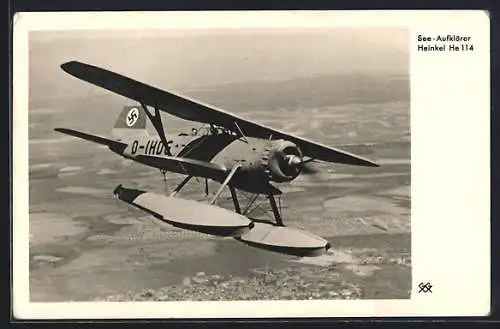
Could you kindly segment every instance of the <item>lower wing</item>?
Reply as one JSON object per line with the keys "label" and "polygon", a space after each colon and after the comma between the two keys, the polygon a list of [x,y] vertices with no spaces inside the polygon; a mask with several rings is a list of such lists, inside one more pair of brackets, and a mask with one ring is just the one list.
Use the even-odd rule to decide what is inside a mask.
{"label": "lower wing", "polygon": [[210,178],[217,181],[223,180],[227,173],[224,168],[213,163],[188,158],[164,156],[139,155],[133,159],[141,163],[155,168],[162,169],[172,172],[189,175],[197,177],[203,177]]}
{"label": "lower wing", "polygon": [[[190,176],[201,177],[208,178],[221,183],[225,180],[230,171],[212,162],[207,162],[189,158],[164,156],[139,155],[133,159],[138,162],[152,167]],[[274,195],[283,193],[279,189],[270,184],[267,181],[241,176],[237,173],[232,180],[234,184],[233,186],[251,193],[265,194],[269,193]]]}

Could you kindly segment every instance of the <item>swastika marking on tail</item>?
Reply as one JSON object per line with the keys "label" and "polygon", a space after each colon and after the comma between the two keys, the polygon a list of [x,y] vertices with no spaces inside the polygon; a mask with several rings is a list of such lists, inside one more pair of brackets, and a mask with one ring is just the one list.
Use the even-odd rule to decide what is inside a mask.
{"label": "swastika marking on tail", "polygon": [[132,127],[137,121],[139,118],[139,111],[138,109],[134,107],[135,108],[130,109],[126,117],[126,123],[128,127]]}

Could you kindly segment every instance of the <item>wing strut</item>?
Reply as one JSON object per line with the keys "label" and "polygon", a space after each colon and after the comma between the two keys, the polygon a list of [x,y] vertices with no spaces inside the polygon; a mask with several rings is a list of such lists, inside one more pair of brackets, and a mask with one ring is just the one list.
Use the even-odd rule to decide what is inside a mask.
{"label": "wing strut", "polygon": [[241,164],[237,164],[233,166],[230,172],[227,176],[222,184],[214,196],[210,203],[212,206],[216,201],[217,199],[222,192],[223,188],[228,184],[234,175],[241,166]]}
{"label": "wing strut", "polygon": [[237,195],[236,191],[234,187],[230,185],[229,187],[233,201],[235,208],[235,212],[239,214],[241,214],[241,210],[237,196]]}
{"label": "wing strut", "polygon": [[154,111],[155,109],[155,114],[153,115],[149,110],[145,104],[141,102],[140,104],[156,130],[166,150],[168,151],[168,155],[171,156],[170,150],[166,137],[159,110],[155,106]]}
{"label": "wing strut", "polygon": [[281,216],[280,212],[277,205],[274,197],[272,194],[268,194],[268,196],[271,206],[273,212],[275,217],[276,222],[278,226],[284,226]]}
{"label": "wing strut", "polygon": [[239,126],[235,120],[234,123],[239,132],[241,136],[243,141],[248,144],[248,141],[242,130]]}
{"label": "wing strut", "polygon": [[171,197],[175,197],[180,190],[186,185],[193,176],[187,176],[174,190],[170,195]]}

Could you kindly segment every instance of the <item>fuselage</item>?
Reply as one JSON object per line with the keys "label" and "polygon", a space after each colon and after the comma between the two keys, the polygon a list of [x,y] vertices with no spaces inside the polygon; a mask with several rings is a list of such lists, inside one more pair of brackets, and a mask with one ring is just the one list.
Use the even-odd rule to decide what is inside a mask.
{"label": "fuselage", "polygon": [[217,164],[227,169],[231,168],[237,163],[241,164],[243,169],[249,170],[260,165],[260,157],[268,141],[256,138],[248,138],[244,140],[230,135],[195,135],[179,134],[166,136],[168,144],[166,148],[158,136],[140,136],[120,141],[128,145],[122,152],[115,152],[126,158],[133,160],[139,155],[145,155],[183,157],[204,161],[209,161]]}
{"label": "fuselage", "polygon": [[[175,135],[166,135],[167,144],[166,148],[158,136],[137,136],[120,141],[127,144],[125,149],[115,152],[126,158],[133,160],[140,155],[146,155],[160,157],[176,157],[189,158],[214,163],[228,171],[237,164],[241,167],[232,180],[234,185],[244,190],[257,193],[269,193],[269,181],[280,182],[294,180],[299,171],[287,172],[279,168],[284,165],[274,160],[276,145],[290,147],[287,141],[275,141],[257,138],[243,138],[229,134],[192,134],[182,133]],[[186,174],[179,171],[180,174]]]}

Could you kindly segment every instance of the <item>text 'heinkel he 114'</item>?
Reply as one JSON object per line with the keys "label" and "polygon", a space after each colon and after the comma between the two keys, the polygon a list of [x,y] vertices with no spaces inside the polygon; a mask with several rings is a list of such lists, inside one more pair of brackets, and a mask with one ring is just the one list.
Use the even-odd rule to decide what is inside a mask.
{"label": "text 'heinkel he 114'", "polygon": [[[220,109],[159,89],[105,69],[75,61],[71,61],[60,65],[63,70],[75,77],[138,102],[140,106],[124,107],[112,131],[116,138],[110,139],[66,128],[55,128],[56,131],[108,146],[110,150],[124,157],[158,169],[164,174],[170,172],[186,175],[185,179],[167,196],[125,187],[120,184],[114,190],[114,194],[120,199],[174,226],[213,235],[230,237],[252,246],[281,253],[300,256],[319,256],[331,247],[327,240],[307,232],[285,226],[275,196],[282,193],[273,183],[290,182],[302,173],[306,174],[313,169],[307,166],[311,161],[321,161],[351,165],[377,167],[375,163],[361,157],[250,121]],[[207,178],[221,184],[214,197],[207,203],[183,199],[175,196],[193,176],[205,178],[205,192],[208,196]],[[208,125],[203,133],[195,130],[173,136],[165,133],[160,110],[185,120],[198,122]],[[245,216],[258,195],[267,195],[276,222],[261,221]],[[216,201],[226,186],[230,190],[234,206],[234,212],[216,205]],[[247,206],[242,208],[239,203],[236,188],[254,194]],[[157,138],[150,138],[146,132],[146,116],[159,134]]]}

